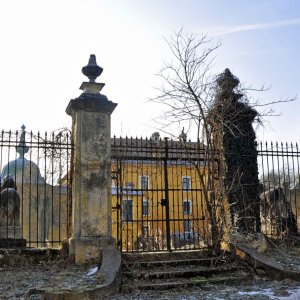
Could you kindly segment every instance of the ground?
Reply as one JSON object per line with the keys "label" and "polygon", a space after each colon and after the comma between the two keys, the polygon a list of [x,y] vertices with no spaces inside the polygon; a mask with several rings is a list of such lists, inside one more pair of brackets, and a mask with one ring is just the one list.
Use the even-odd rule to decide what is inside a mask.
{"label": "ground", "polygon": [[[264,277],[254,276],[253,280],[246,282],[238,282],[233,284],[223,285],[209,285],[198,287],[190,287],[185,289],[181,289],[160,291],[135,291],[128,293],[122,293],[106,298],[111,300],[140,299],[163,299],[182,300],[209,299],[213,300],[230,299],[236,300],[247,299],[276,299],[280,300],[291,299],[300,299],[300,282],[290,280],[276,281],[269,280]],[[76,288],[78,284],[93,285],[95,276],[93,272],[96,266],[82,267],[76,266],[64,260],[43,263],[38,265],[17,267],[2,267],[0,270],[0,299],[42,299],[42,296],[36,292],[39,287],[47,286],[48,287],[59,286],[68,289]]]}
{"label": "ground", "polygon": [[269,299],[276,300],[296,300],[300,299],[300,282],[285,280],[280,282],[267,280],[258,277],[249,282],[241,282],[229,285],[220,285],[196,287],[191,287],[187,289],[160,291],[136,291],[129,294],[123,294],[121,293],[110,298],[110,299],[115,300],[136,299],[134,300],[158,299],[165,300],[169,299],[174,300],[194,300],[198,299],[209,300],[242,300],[246,299],[265,300]]}
{"label": "ground", "polygon": [[32,265],[16,267],[0,267],[0,299],[43,299],[38,290],[45,287],[53,291],[62,288],[68,290],[75,290],[83,286],[93,286],[96,284],[95,271],[97,270],[97,266],[77,266],[64,259],[56,261],[44,262],[43,261],[37,265]]}
{"label": "ground", "polygon": [[264,254],[271,258],[275,259],[278,263],[285,267],[286,269],[295,271],[300,272],[300,246],[298,245],[294,246],[290,245],[288,245],[282,242],[283,243],[273,243],[272,247],[265,253]]}
{"label": "ground", "polygon": [[[300,299],[300,282],[289,280],[277,281],[269,280],[264,277],[255,276],[251,281],[227,285],[214,285],[198,287],[190,287],[186,289],[182,289],[161,291],[135,291],[128,294],[122,292],[107,299],[113,300],[138,299],[142,300],[147,299],[167,299],[178,300],[213,299],[217,300],[226,299],[236,299],[240,300],[245,299]],[[69,289],[75,289],[79,284],[92,285],[94,281],[94,274],[92,274],[95,269],[91,267],[81,267],[75,266],[64,261],[44,263],[34,266],[12,267],[2,267],[0,273],[0,299],[43,299],[43,296],[37,292],[37,288],[46,286],[50,287],[59,286]]]}
{"label": "ground", "polygon": [[[26,266],[11,267],[5,266],[0,266],[0,299],[44,299],[38,290],[45,287],[52,290],[63,288],[67,290],[76,290],[79,286],[89,287],[93,287],[97,280],[96,278],[97,266],[77,266],[67,259],[55,259],[57,260],[40,261],[40,264],[33,264]],[[229,284],[205,285],[194,287],[189,287],[184,289],[156,290],[142,291],[136,290],[129,293],[121,292],[106,299],[119,300],[145,300],[151,299],[192,300],[200,299],[209,300],[219,300],[223,299],[238,300],[250,299],[263,300],[267,299],[276,300],[295,300],[300,299],[300,282],[287,279],[280,281],[271,280],[261,269],[260,272],[251,274],[251,279],[246,281],[242,280]],[[265,254],[269,255],[282,265],[291,270],[300,271],[300,247],[289,247],[282,245],[275,245]]]}

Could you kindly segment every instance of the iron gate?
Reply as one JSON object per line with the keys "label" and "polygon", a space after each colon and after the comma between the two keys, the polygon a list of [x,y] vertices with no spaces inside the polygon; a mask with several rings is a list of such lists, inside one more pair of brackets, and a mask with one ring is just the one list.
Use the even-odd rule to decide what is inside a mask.
{"label": "iron gate", "polygon": [[202,188],[199,182],[195,164],[204,164],[199,158],[199,150],[196,143],[188,143],[184,145],[180,142],[164,140],[132,139],[114,138],[112,142],[112,196],[113,218],[113,233],[122,251],[169,251],[183,249],[198,249],[207,247],[210,240],[207,215]]}

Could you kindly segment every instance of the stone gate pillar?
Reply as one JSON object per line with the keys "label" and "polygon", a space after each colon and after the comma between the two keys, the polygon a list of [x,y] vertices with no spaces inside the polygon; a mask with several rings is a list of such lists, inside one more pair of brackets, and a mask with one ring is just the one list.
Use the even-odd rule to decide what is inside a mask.
{"label": "stone gate pillar", "polygon": [[72,116],[72,132],[74,143],[74,172],[72,184],[72,224],[73,229],[72,236],[70,240],[70,254],[75,256],[75,264],[98,262],[101,256],[101,250],[114,243],[112,236],[111,203],[111,174],[110,117],[117,104],[108,100],[106,96],[100,93],[105,84],[95,82],[96,78],[102,73],[103,69],[97,65],[95,55],[90,55],[89,64],[81,69],[83,73],[89,78],[89,82],[83,82],[80,88],[83,92],[78,98],[70,100],[66,111],[68,115]]}

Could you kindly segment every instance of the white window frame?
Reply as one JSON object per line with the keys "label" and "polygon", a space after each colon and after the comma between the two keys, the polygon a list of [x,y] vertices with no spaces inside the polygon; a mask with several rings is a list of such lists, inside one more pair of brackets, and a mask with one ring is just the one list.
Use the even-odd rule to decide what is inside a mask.
{"label": "white window frame", "polygon": [[[183,225],[184,231],[185,233],[189,233],[193,232],[193,221],[190,219],[184,219],[183,221]],[[190,230],[188,232],[186,229],[186,225],[184,224],[188,223],[190,224],[189,226]]]}
{"label": "white window frame", "polygon": [[[184,199],[186,200],[183,200],[183,209],[182,207],[183,211],[183,214],[186,215],[192,215],[192,200],[188,199]],[[189,212],[185,211],[185,207],[184,203],[189,203]]]}
{"label": "white window frame", "polygon": [[135,188],[135,186],[133,182],[126,182],[125,185],[125,190],[130,190]]}
{"label": "white window frame", "polygon": [[[150,179],[148,175],[144,175],[140,176],[140,189],[143,190],[148,190],[150,187],[150,180],[148,179]],[[147,188],[143,188],[142,183],[142,178],[147,178]]]}
{"label": "white window frame", "polygon": [[[123,199],[122,202],[122,221],[130,222],[134,220],[134,206],[133,199],[129,199],[131,198],[127,199]],[[129,217],[124,214],[124,210],[125,202],[127,201],[131,201],[132,205],[131,208],[131,212],[132,218],[130,219],[127,218]]]}
{"label": "white window frame", "polygon": [[[182,176],[182,190],[185,191],[190,191],[191,189],[191,176]],[[187,183],[184,184],[184,180],[187,179],[188,179],[188,185],[186,188],[185,184]]]}
{"label": "white window frame", "polygon": [[[143,217],[151,216],[150,215],[150,201],[148,199],[144,198],[142,202],[142,213]],[[148,214],[144,214],[144,203],[147,203],[147,210]]]}

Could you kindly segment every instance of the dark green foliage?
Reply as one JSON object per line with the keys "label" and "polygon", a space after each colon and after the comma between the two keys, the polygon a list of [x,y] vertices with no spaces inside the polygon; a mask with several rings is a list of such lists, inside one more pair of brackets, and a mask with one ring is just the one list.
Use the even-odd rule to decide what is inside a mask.
{"label": "dark green foliage", "polygon": [[260,230],[259,211],[259,187],[257,157],[257,149],[256,136],[252,124],[257,116],[257,112],[243,100],[243,95],[235,93],[234,89],[238,86],[239,80],[232,75],[228,68],[220,76],[217,82],[219,87],[215,102],[212,111],[213,123],[215,128],[215,132],[223,132],[217,135],[223,149],[225,174],[224,179],[225,188],[231,211],[231,217],[233,225],[238,227],[240,231],[254,232]]}

